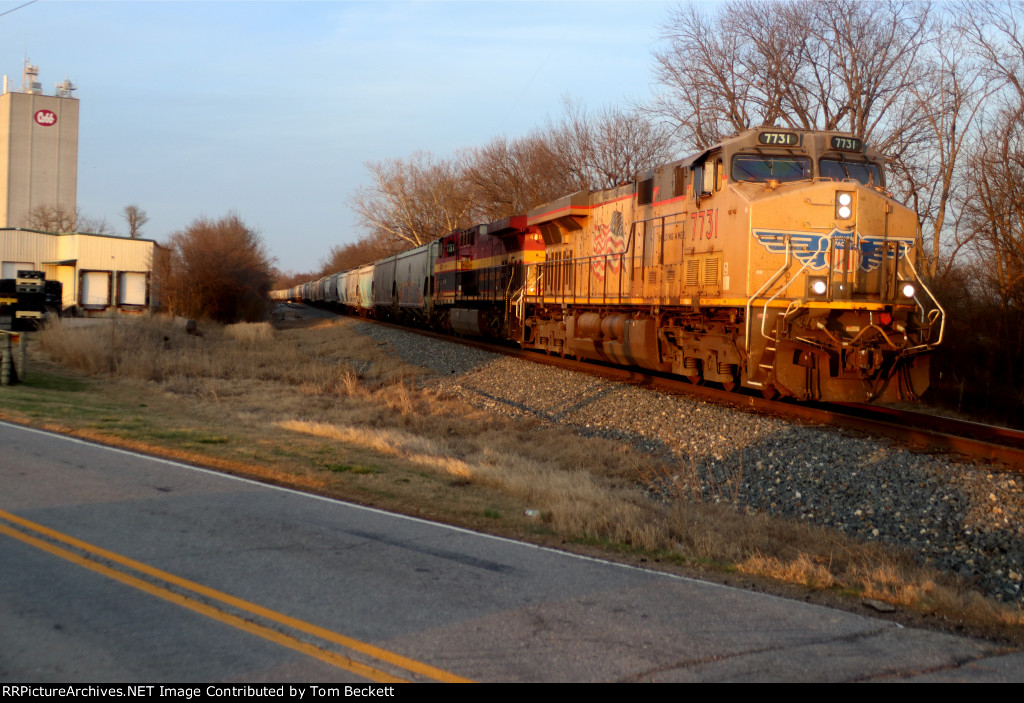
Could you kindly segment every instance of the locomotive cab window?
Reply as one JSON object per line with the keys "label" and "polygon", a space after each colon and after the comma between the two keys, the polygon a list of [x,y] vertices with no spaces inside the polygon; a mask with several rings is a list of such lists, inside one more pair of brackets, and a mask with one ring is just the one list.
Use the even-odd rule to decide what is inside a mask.
{"label": "locomotive cab window", "polygon": [[653,200],[653,178],[652,178],[637,182],[637,201],[639,205],[650,204]]}
{"label": "locomotive cab window", "polygon": [[811,158],[804,156],[745,154],[738,154],[733,157],[731,173],[731,179],[738,182],[763,182],[771,179],[781,182],[790,182],[811,179]]}
{"label": "locomotive cab window", "polygon": [[819,163],[819,171],[821,177],[840,181],[845,180],[855,180],[865,185],[885,185],[882,181],[882,172],[880,166],[876,163],[868,161],[853,161],[835,158],[820,158]]}
{"label": "locomotive cab window", "polygon": [[686,191],[686,183],[687,173],[685,168],[680,166],[681,167],[676,167],[674,174],[674,181],[673,196],[678,197],[684,195]]}

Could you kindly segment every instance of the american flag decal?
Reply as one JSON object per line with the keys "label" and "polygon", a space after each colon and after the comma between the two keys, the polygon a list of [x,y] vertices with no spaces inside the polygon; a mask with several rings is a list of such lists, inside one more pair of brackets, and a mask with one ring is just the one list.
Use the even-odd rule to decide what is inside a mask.
{"label": "american flag decal", "polygon": [[617,274],[621,267],[621,261],[619,256],[606,256],[623,253],[626,248],[623,217],[621,212],[616,211],[611,214],[610,223],[598,225],[594,230],[593,245],[592,273],[599,280],[604,280],[606,265],[611,274]]}

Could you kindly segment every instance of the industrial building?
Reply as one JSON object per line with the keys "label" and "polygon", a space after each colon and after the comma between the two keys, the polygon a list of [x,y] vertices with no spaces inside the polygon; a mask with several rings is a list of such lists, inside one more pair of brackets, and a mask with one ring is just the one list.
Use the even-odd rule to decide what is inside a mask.
{"label": "industrial building", "polygon": [[107,314],[111,312],[137,313],[151,306],[151,273],[156,246],[154,241],[105,235],[74,233],[57,234],[24,229],[0,229],[0,279],[16,278],[18,270],[38,270],[44,272],[46,279],[61,281],[63,288],[63,306],[69,314],[84,315]]}
{"label": "industrial building", "polygon": [[62,282],[64,308],[75,314],[108,314],[112,312],[139,312],[152,305],[151,273],[157,246],[154,241],[106,235],[65,231],[77,220],[77,185],[79,102],[69,79],[55,85],[54,95],[44,95],[38,79],[38,67],[25,62],[20,92],[12,90],[10,79],[5,74],[0,99],[0,279],[16,278],[18,270],[42,270],[48,279]]}

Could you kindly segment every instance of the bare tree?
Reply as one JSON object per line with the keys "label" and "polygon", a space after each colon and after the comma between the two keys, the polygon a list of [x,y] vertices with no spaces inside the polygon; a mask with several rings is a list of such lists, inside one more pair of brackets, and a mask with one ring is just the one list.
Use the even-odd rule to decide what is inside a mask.
{"label": "bare tree", "polygon": [[1018,310],[1024,310],[1024,125],[1024,103],[1003,110],[994,124],[987,128],[974,162],[970,180],[973,188],[966,215],[969,223],[975,233],[985,264],[978,272],[983,276],[987,276],[1004,309],[1012,306]]}
{"label": "bare tree", "polygon": [[482,147],[465,151],[462,166],[472,202],[470,220],[486,222],[519,213],[572,192],[585,189],[609,187],[633,180],[644,171],[671,160],[674,155],[672,129],[666,125],[653,123],[646,115],[633,108],[614,106],[608,107],[593,115],[567,97],[561,119],[518,140],[499,136]]}
{"label": "bare tree", "polygon": [[245,225],[237,215],[230,214],[216,221],[201,218],[194,221],[185,229],[174,233],[163,246],[165,253],[153,271],[161,299],[171,313],[195,318],[206,317],[222,323],[259,320],[266,314],[269,293],[273,279],[272,262],[259,235]]}
{"label": "bare tree", "polygon": [[59,206],[50,206],[40,205],[31,209],[24,224],[29,228],[49,232],[62,233],[75,232],[78,218],[78,213]]}
{"label": "bare tree", "polygon": [[1019,0],[984,1],[958,11],[959,22],[968,43],[980,61],[979,69],[996,86],[990,92],[995,94],[994,106],[973,156],[969,180],[971,195],[966,214],[971,230],[977,238],[978,248],[988,276],[1004,310],[1011,306],[1018,310],[1024,309],[1024,172],[1024,27],[1018,20],[1024,13],[1024,3]]}
{"label": "bare tree", "polygon": [[564,113],[561,121],[548,127],[547,137],[550,148],[557,156],[559,165],[567,172],[578,189],[587,187],[602,188],[611,187],[634,180],[643,172],[671,160],[674,154],[673,130],[668,125],[651,121],[645,114],[634,108],[615,106],[606,107],[595,115],[591,115],[580,105],[567,98],[564,102]]}
{"label": "bare tree", "polygon": [[892,168],[899,176],[890,180],[892,189],[916,211],[920,228],[918,242],[925,272],[933,278],[946,275],[957,256],[970,242],[974,234],[962,225],[960,214],[968,194],[968,163],[979,139],[979,126],[996,86],[986,75],[987,69],[965,39],[964,25],[950,12],[936,19],[931,44],[921,55],[915,82],[908,87],[904,100],[890,109],[884,144]]}
{"label": "bare tree", "polygon": [[129,236],[132,238],[137,238],[141,236],[142,227],[146,225],[149,221],[148,215],[137,204],[133,204],[123,207],[122,215],[129,227]]}
{"label": "bare tree", "polygon": [[59,233],[82,232],[101,234],[109,234],[109,227],[105,219],[94,219],[83,215],[79,208],[72,211],[61,206],[51,206],[42,205],[32,208],[23,225],[29,228],[49,232]]}
{"label": "bare tree", "polygon": [[512,140],[505,137],[495,138],[484,146],[466,152],[464,164],[465,177],[471,190],[473,207],[470,216],[473,221],[487,222],[520,213],[583,187],[573,176],[545,133],[536,132],[528,136]]}
{"label": "bare tree", "polygon": [[851,0],[767,2],[745,1],[720,5],[709,15],[693,5],[676,8],[670,16],[662,36],[668,47],[655,53],[655,76],[664,89],[655,100],[655,112],[677,123],[684,142],[696,148],[704,148],[733,133],[763,124],[848,131],[861,138],[871,139],[876,131],[884,131],[888,112],[902,97],[906,88],[915,82],[917,57],[928,40],[930,4],[910,1],[862,2]]}
{"label": "bare tree", "polygon": [[1008,87],[1009,91],[1024,100],[1024,28],[1018,20],[1024,16],[1024,3],[1020,0],[979,0],[967,8],[959,8],[958,16],[966,32],[967,39],[982,60],[990,78]]}
{"label": "bare tree", "polygon": [[920,74],[918,58],[932,37],[931,8],[929,3],[910,0],[889,0],[885,2],[860,2],[856,0],[825,0],[818,2],[801,3],[811,8],[810,41],[818,44],[820,59],[811,64],[824,119],[820,126],[826,129],[843,129],[874,144],[885,152],[886,122],[890,111],[918,81]]}
{"label": "bare tree", "polygon": [[661,38],[668,41],[668,47],[655,53],[655,75],[664,90],[656,96],[655,111],[677,125],[684,143],[698,149],[713,145],[730,133],[749,128],[762,121],[762,116],[750,113],[757,107],[749,95],[752,89],[741,59],[742,38],[735,30],[735,24],[727,21],[725,12],[711,17],[693,4],[673,9]]}
{"label": "bare tree", "polygon": [[272,272],[273,279],[272,290],[281,290],[288,289],[296,285],[320,278],[322,274],[316,271],[295,273],[291,271],[282,271],[275,268]]}
{"label": "bare tree", "polygon": [[313,277],[317,278],[327,275],[347,270],[373,262],[397,252],[404,248],[393,241],[381,239],[366,235],[355,242],[331,247],[327,256],[321,263],[320,272]]}
{"label": "bare tree", "polygon": [[455,161],[435,159],[430,153],[421,151],[408,158],[366,163],[372,181],[371,185],[359,189],[349,202],[371,236],[410,247],[435,239],[467,223],[466,218],[471,205],[468,189],[462,171]]}

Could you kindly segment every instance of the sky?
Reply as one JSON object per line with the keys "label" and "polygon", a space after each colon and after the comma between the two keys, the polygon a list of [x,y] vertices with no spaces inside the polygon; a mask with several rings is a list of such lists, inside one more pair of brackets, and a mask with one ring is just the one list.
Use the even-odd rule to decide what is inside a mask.
{"label": "sky", "polygon": [[135,203],[151,217],[142,235],[161,242],[199,217],[218,218],[232,211],[260,234],[281,271],[303,272],[318,269],[332,246],[355,241],[363,233],[348,203],[356,189],[369,183],[364,163],[408,156],[420,149],[444,158],[502,135],[515,138],[560,117],[565,95],[591,110],[652,95],[652,54],[673,3],[651,0],[584,2],[423,1],[419,2],[293,1],[105,1],[41,0],[21,8],[27,0],[0,0],[0,71],[18,91],[25,57],[39,67],[44,93],[53,94],[53,85],[70,77],[80,101],[78,206],[85,217],[105,219],[115,233],[127,234],[122,208]]}

